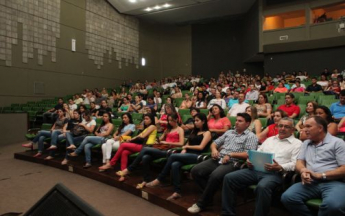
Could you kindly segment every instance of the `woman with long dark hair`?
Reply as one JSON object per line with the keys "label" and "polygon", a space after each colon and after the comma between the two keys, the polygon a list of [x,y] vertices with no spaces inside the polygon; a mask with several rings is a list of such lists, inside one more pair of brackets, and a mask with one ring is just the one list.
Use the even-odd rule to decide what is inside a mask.
{"label": "woman with long dark hair", "polygon": [[112,139],[107,139],[106,143],[102,144],[103,161],[103,165],[110,166],[110,162],[111,154],[112,151],[117,151],[120,146],[120,142],[126,140],[135,130],[135,126],[133,122],[132,117],[129,113],[125,113],[121,115],[122,121],[122,122],[118,129],[114,134]]}
{"label": "woman with long dark hair", "polygon": [[159,131],[163,131],[162,132],[167,128],[168,123],[167,121],[168,115],[176,114],[178,117],[178,124],[182,123],[181,122],[181,119],[174,106],[172,105],[174,104],[166,104],[165,108],[165,112],[156,123],[159,127]]}
{"label": "woman with long dark hair", "polygon": [[111,122],[111,114],[107,112],[103,114],[103,120],[101,124],[98,128],[95,133],[96,136],[91,136],[85,137],[85,138],[78,148],[67,156],[77,157],[84,149],[86,162],[83,168],[87,168],[91,167],[91,148],[95,145],[102,143],[104,143],[106,138],[110,138],[108,137],[111,136],[111,132],[113,131],[114,126]]}
{"label": "woman with long dark hair", "polygon": [[221,135],[231,128],[231,124],[230,120],[226,117],[225,113],[222,107],[217,104],[214,104],[209,110],[208,116],[207,117],[208,121],[208,125],[209,131],[218,135],[219,136]]}
{"label": "woman with long dark hair", "polygon": [[199,91],[197,96],[197,100],[196,101],[194,105],[193,103],[193,107],[195,107],[201,109],[205,109],[207,106],[206,100],[204,95],[203,92]]}
{"label": "woman with long dark hair", "polygon": [[182,147],[183,149],[180,153],[171,155],[162,171],[155,180],[146,184],[147,187],[154,187],[160,185],[166,177],[170,174],[170,170],[172,171],[172,175],[174,188],[174,193],[166,199],[169,200],[173,200],[177,199],[181,197],[180,178],[180,168],[184,165],[189,164],[193,164],[197,163],[197,159],[200,154],[206,149],[208,145],[211,141],[211,134],[208,128],[207,123],[207,119],[206,114],[200,113],[195,116],[195,125],[194,129],[188,139],[187,144]]}
{"label": "woman with long dark hair", "polygon": [[[99,166],[99,170],[104,170],[111,169],[120,159],[121,157],[121,170],[123,170],[127,168],[128,162],[128,156],[133,153],[140,152],[143,147],[143,145],[150,145],[154,144],[156,139],[157,129],[155,125],[155,121],[153,115],[149,114],[145,114],[144,117],[144,130],[138,135],[129,140],[125,143],[122,143],[114,156],[111,160],[109,165],[104,165],[100,167]],[[120,181],[124,181],[124,176],[120,175],[123,173],[117,171],[117,175],[121,176]]]}
{"label": "woman with long dark hair", "polygon": [[153,147],[144,147],[140,153],[130,166],[126,169],[119,173],[120,175],[125,176],[129,174],[132,171],[138,166],[141,161],[143,165],[143,182],[137,185],[138,190],[146,185],[145,184],[151,180],[150,173],[150,163],[155,159],[167,157],[167,150],[176,147],[183,146],[184,142],[184,132],[182,128],[178,126],[177,119],[178,121],[178,117],[176,114],[168,115],[168,125],[167,129],[161,136],[157,141]]}
{"label": "woman with long dark hair", "polygon": [[316,108],[315,115],[318,116],[319,116],[323,118],[327,121],[328,124],[327,129],[328,133],[329,133],[334,136],[336,136],[338,132],[338,126],[334,121],[332,117],[331,111],[330,111],[328,107],[324,106],[319,106]]}

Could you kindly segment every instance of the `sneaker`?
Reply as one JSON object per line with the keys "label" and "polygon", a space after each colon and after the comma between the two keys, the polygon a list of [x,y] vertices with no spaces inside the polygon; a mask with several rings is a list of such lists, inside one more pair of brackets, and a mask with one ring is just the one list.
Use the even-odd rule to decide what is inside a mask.
{"label": "sneaker", "polygon": [[186,210],[188,210],[188,212],[195,214],[200,212],[201,210],[201,208],[196,204],[194,204]]}

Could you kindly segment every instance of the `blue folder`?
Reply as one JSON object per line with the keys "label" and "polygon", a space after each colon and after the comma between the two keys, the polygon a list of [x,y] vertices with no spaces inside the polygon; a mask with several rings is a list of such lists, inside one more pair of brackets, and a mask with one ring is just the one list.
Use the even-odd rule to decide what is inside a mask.
{"label": "blue folder", "polygon": [[254,168],[254,170],[264,172],[270,172],[264,169],[266,168],[264,167],[265,163],[268,163],[273,164],[274,154],[274,153],[261,152],[259,151],[253,150],[249,150],[248,153],[250,162],[253,164]]}

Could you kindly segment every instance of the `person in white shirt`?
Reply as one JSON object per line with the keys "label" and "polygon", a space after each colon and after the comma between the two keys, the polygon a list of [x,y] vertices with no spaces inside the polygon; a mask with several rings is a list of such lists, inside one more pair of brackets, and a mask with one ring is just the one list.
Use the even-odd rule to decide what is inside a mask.
{"label": "person in white shirt", "polygon": [[323,89],[324,90],[328,87],[329,83],[328,80],[327,80],[325,75],[321,75],[321,80],[316,82],[318,83],[316,84],[319,84]]}
{"label": "person in white shirt", "polygon": [[245,97],[246,100],[254,100],[254,101],[258,100],[259,95],[259,91],[255,88],[255,86],[251,84],[250,86],[249,84],[250,91],[248,91]]}
{"label": "person in white shirt", "polygon": [[73,99],[69,99],[69,104],[68,105],[70,110],[73,111],[77,109],[78,108],[76,104],[74,103]]}
{"label": "person in white shirt", "polygon": [[82,103],[83,103],[83,99],[79,96],[81,95],[76,94],[75,97],[74,103],[77,105],[78,105]]}
{"label": "person in white shirt", "polygon": [[245,97],[243,93],[240,93],[238,97],[238,100],[239,102],[233,105],[231,109],[229,111],[227,115],[228,116],[237,116],[238,113],[244,113],[246,110],[247,106],[249,106],[249,104],[244,102]]}
{"label": "person in white shirt", "polygon": [[253,184],[258,184],[255,191],[256,195],[256,206],[254,215],[257,216],[268,215],[271,203],[271,198],[272,192],[275,188],[283,183],[283,180],[281,175],[283,171],[294,171],[297,159],[302,143],[301,141],[295,138],[293,134],[294,128],[293,119],[286,117],[279,121],[278,126],[279,134],[269,138],[258,148],[258,151],[270,153],[274,153],[273,164],[266,163],[265,168],[266,172],[256,171],[251,161],[247,160],[247,162],[249,169],[243,169],[230,173],[225,176],[223,181],[222,202],[222,215],[235,215],[236,196],[236,192]]}
{"label": "person in white shirt", "polygon": [[215,97],[215,99],[211,99],[209,103],[208,104],[207,109],[211,109],[209,108],[213,107],[214,104],[217,104],[223,108],[221,109],[225,109],[226,108],[226,104],[225,100],[221,98],[221,93],[217,90],[215,94],[216,99]]}

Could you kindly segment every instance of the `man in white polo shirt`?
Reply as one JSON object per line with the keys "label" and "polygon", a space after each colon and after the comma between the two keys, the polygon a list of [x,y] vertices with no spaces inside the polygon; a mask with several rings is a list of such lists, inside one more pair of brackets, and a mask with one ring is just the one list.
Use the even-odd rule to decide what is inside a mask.
{"label": "man in white polo shirt", "polygon": [[233,105],[231,109],[229,111],[227,115],[230,116],[237,116],[238,113],[244,113],[246,109],[249,105],[250,104],[245,103],[245,97],[243,93],[240,93],[238,97],[239,102],[238,103]]}

